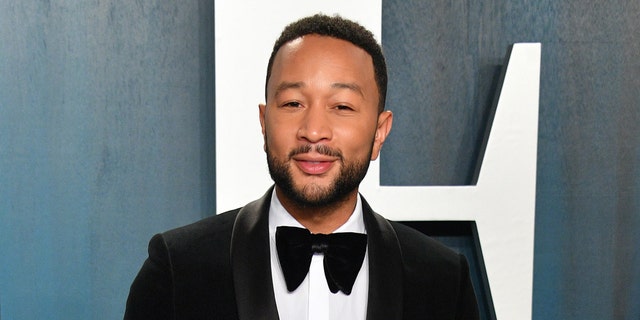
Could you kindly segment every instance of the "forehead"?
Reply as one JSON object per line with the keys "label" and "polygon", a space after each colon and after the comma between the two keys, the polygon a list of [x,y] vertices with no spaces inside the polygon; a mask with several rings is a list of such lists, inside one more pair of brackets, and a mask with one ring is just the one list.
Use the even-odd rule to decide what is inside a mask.
{"label": "forehead", "polygon": [[281,56],[306,49],[313,51],[338,51],[342,54],[356,54],[365,56],[370,58],[367,52],[349,41],[329,36],[314,34],[308,34],[289,41],[282,45],[277,54]]}
{"label": "forehead", "polygon": [[279,81],[299,81],[305,79],[283,79],[283,78],[300,76],[312,74],[327,74],[333,72],[332,76],[345,78],[336,80],[347,81],[371,82],[375,86],[374,70],[372,58],[366,51],[350,42],[332,37],[310,34],[295,39],[284,44],[278,51],[274,59],[268,87]]}

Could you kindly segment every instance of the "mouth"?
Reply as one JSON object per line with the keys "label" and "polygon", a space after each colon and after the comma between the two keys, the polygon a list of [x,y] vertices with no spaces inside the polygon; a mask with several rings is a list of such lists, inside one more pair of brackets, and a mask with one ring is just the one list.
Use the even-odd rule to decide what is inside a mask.
{"label": "mouth", "polygon": [[334,161],[320,161],[304,160],[300,160],[294,159],[294,161],[300,170],[305,173],[311,175],[321,175],[329,171],[333,165]]}
{"label": "mouth", "polygon": [[302,172],[308,175],[314,175],[316,176],[325,174],[333,167],[334,163],[341,159],[341,153],[322,145],[314,147],[307,145],[296,150],[290,155],[291,159]]}

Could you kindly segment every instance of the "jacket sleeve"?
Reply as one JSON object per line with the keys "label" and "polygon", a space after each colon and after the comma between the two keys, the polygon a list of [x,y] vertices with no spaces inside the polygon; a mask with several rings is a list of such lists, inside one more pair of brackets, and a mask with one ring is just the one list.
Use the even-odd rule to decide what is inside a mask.
{"label": "jacket sleeve", "polygon": [[148,250],[149,256],[144,263],[132,284],[130,290],[126,305],[124,320],[150,319],[175,319],[175,314],[174,283],[170,257],[167,245],[162,235],[157,234],[150,240]]}
{"label": "jacket sleeve", "polygon": [[475,319],[480,319],[477,301],[474,291],[470,276],[468,263],[465,257],[460,253],[460,277],[457,313],[456,318],[460,320]]}

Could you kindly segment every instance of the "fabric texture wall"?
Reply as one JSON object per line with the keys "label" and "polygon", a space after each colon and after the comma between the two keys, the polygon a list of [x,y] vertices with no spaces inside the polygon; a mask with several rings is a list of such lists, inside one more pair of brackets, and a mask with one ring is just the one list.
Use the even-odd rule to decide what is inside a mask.
{"label": "fabric texture wall", "polygon": [[486,122],[486,113],[494,96],[502,60],[508,46],[515,42],[542,42],[542,56],[537,183],[533,319],[636,319],[640,318],[640,211],[640,4],[632,0],[603,2],[598,0],[540,1],[457,1],[383,0],[382,40],[390,71],[390,84],[387,104],[394,112],[394,131],[385,145],[381,159],[381,180],[385,185],[459,185],[471,183]]}
{"label": "fabric texture wall", "polygon": [[129,286],[146,255],[146,244],[153,233],[191,222],[214,212],[213,157],[213,1],[43,1],[0,1],[0,319],[117,319],[122,317]]}

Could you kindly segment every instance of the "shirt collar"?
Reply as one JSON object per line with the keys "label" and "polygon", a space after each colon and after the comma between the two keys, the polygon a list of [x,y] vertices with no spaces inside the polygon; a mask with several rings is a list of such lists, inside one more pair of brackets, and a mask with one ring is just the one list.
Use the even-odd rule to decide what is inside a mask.
{"label": "shirt collar", "polygon": [[[304,228],[294,217],[290,215],[282,205],[277,196],[274,187],[271,198],[269,213],[269,234],[275,234],[275,229],[279,226],[290,226]],[[366,234],[366,229],[364,223],[362,209],[362,203],[360,195],[358,194],[355,208],[348,220],[333,232],[353,232]]]}

